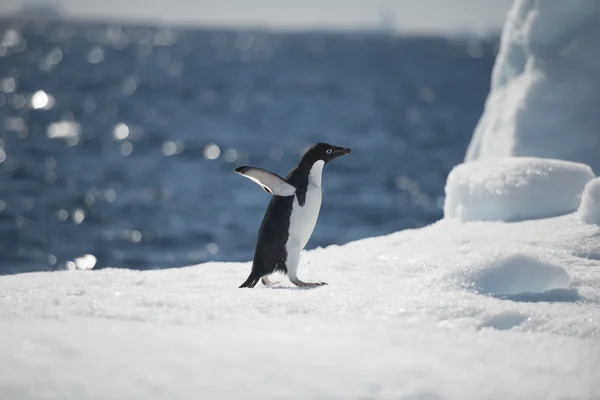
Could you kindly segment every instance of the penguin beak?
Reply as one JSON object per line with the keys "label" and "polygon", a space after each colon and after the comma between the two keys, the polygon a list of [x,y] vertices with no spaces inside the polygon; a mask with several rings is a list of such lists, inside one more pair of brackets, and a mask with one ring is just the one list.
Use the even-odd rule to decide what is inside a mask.
{"label": "penguin beak", "polygon": [[351,153],[352,151],[351,149],[347,148],[339,148],[335,150],[334,153],[341,156],[342,155],[346,155]]}

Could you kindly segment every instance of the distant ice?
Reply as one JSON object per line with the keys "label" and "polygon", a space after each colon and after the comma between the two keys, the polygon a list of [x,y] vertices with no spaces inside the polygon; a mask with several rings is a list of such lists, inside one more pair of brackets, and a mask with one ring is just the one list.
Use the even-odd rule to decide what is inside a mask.
{"label": "distant ice", "polygon": [[581,203],[578,210],[582,220],[587,223],[600,225],[600,178],[596,178],[587,183],[583,193]]}
{"label": "distant ice", "polygon": [[476,161],[456,166],[449,175],[447,180],[444,213],[445,218],[457,218],[463,221],[488,220],[513,221],[561,215],[575,211],[579,206],[582,192],[587,182],[594,178],[594,174],[588,165],[560,160],[520,157],[518,158],[494,158]]}
{"label": "distant ice", "polygon": [[493,71],[491,92],[487,100],[484,113],[476,129],[466,155],[466,161],[496,156],[530,156],[562,159],[586,163],[592,167],[596,173],[600,173],[600,112],[600,51],[600,2],[596,0],[554,0],[540,1],[516,0],[513,5],[503,32],[500,51]]}

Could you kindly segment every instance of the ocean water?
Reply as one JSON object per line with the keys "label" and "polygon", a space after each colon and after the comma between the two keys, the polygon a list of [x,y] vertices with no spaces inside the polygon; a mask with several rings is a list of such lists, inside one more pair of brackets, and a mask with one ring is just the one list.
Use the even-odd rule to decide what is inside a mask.
{"label": "ocean water", "polygon": [[294,33],[195,29],[58,22],[4,20],[0,22],[0,264],[1,274],[62,269],[73,266],[72,261],[88,253],[96,258],[95,268],[107,267],[145,269],[178,267],[213,260],[242,261],[251,260],[259,225],[270,196],[253,183],[233,172],[236,166],[248,164],[262,167],[285,176],[312,142],[325,142],[354,149],[352,154],[330,163],[323,172],[324,195],[320,217],[308,248],[331,245],[425,225],[441,219],[445,178],[452,167],[461,161],[485,102],[498,39],[403,37],[380,33]]}

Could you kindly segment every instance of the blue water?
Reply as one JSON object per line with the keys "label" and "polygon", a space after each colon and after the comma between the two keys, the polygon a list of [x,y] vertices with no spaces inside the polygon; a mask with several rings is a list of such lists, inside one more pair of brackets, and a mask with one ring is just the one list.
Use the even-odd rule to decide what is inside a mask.
{"label": "blue water", "polygon": [[324,246],[426,225],[441,218],[445,178],[452,167],[460,162],[482,110],[498,40],[398,37],[372,33],[278,33],[255,31],[196,30],[59,22],[29,22],[5,20],[0,23],[0,161],[0,273],[64,269],[67,262],[88,253],[97,257],[96,268],[111,267],[147,269],[176,267],[213,260],[251,260],[258,227],[270,197],[256,185],[233,172],[236,166],[250,163],[284,175],[295,165],[304,149],[312,143],[322,141],[354,149],[353,153],[326,166],[323,179],[324,195],[320,218],[308,247]]}

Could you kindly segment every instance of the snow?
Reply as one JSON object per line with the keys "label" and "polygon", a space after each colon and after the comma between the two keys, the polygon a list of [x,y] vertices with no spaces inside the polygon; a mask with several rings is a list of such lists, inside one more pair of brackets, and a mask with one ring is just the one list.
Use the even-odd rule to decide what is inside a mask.
{"label": "snow", "polygon": [[505,296],[516,296],[528,293],[554,293],[559,289],[569,289],[570,277],[564,268],[549,261],[541,260],[526,254],[515,253],[493,258],[479,265],[480,269],[470,275],[469,281],[472,281],[478,293]]}
{"label": "snow", "polygon": [[95,399],[116,398],[386,398],[405,399],[428,398],[465,399],[592,398],[600,393],[600,225],[580,223],[577,212],[560,217],[511,223],[443,220],[427,227],[303,253],[299,276],[328,281],[329,285],[313,290],[297,289],[285,279],[275,288],[236,289],[250,270],[250,263],[211,263],[172,270],[134,271],[117,269],[81,270],[16,275],[0,277],[0,318],[2,322],[0,398],[38,399],[81,398]]}
{"label": "snow", "polygon": [[596,173],[600,173],[600,112],[600,80],[597,73],[600,68],[600,3],[596,0],[554,0],[540,1],[516,0],[510,12],[503,31],[500,49],[492,76],[492,89],[466,155],[466,161],[499,156],[527,156],[562,159],[586,163],[592,167]]}
{"label": "snow", "polygon": [[587,223],[600,225],[600,178],[595,178],[587,183],[583,193],[581,203],[578,210],[581,220]]}
{"label": "snow", "polygon": [[446,195],[444,205],[444,218],[457,218],[463,221],[487,220],[513,221],[531,218],[538,218],[568,214],[576,210],[580,204],[581,194],[587,182],[594,178],[594,174],[589,166],[583,164],[559,160],[523,157],[486,159],[458,165],[449,174],[446,185]]}

